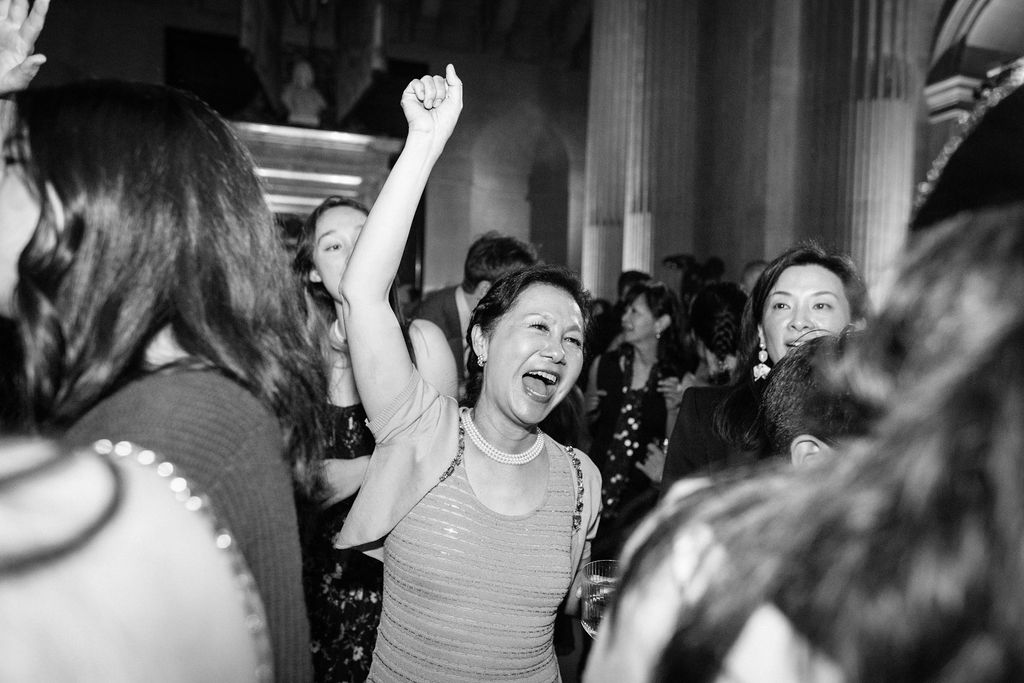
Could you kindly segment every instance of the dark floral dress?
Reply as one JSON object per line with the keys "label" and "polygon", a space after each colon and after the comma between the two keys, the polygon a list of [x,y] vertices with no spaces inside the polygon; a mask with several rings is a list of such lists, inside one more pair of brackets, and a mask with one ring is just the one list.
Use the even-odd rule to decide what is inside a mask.
{"label": "dark floral dress", "polygon": [[664,438],[667,415],[664,399],[657,390],[658,381],[665,375],[661,362],[651,368],[647,382],[640,388],[632,388],[634,348],[624,343],[618,350],[607,353],[601,357],[598,376],[598,387],[606,392],[599,405],[591,454],[602,473],[602,501],[601,522],[592,549],[592,559],[604,559],[615,557],[628,530],[655,502],[657,493],[647,476],[635,466],[647,457],[647,445],[652,442],[660,444]]}
{"label": "dark floral dress", "polygon": [[647,385],[638,389],[623,388],[622,392],[619,417],[606,453],[605,467],[602,473],[602,520],[607,522],[617,518],[623,503],[628,502],[633,498],[634,489],[645,487],[647,483],[642,474],[635,465],[646,457],[647,442],[641,434],[644,418],[642,412],[643,400],[648,390]]}
{"label": "dark floral dress", "polygon": [[[311,646],[316,680],[320,682],[365,681],[369,671],[380,617],[383,586],[383,567],[381,563],[357,551],[335,549],[332,538],[340,531],[355,496],[332,506],[318,514],[307,536],[304,560],[304,579],[311,634]],[[366,418],[362,405],[344,407],[330,406],[332,437],[327,449],[327,457],[347,459],[372,454],[375,440],[365,424]]]}

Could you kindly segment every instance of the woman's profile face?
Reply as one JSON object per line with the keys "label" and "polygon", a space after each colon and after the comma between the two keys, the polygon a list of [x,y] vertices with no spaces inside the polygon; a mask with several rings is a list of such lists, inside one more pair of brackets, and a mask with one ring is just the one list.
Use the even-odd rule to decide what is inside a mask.
{"label": "woman's profile face", "polygon": [[835,273],[819,265],[793,265],[782,272],[766,298],[762,319],[758,328],[760,340],[765,344],[769,358],[775,363],[785,356],[788,350],[812,338],[826,334],[838,334],[851,323],[851,309],[842,280]]}
{"label": "woman's profile face", "polygon": [[508,311],[498,320],[489,336],[485,335],[479,326],[473,328],[473,344],[477,355],[486,358],[480,401],[495,403],[499,410],[524,426],[532,426],[542,421],[548,414],[572,389],[582,369],[584,336],[582,313],[574,298],[565,290],[551,285],[538,283],[524,289]]}
{"label": "woman's profile face", "polygon": [[0,174],[0,314],[9,316],[12,310],[14,290],[18,282],[18,261],[26,246],[32,238],[41,215],[41,207],[24,175],[24,169],[20,163],[7,161],[3,166]]}
{"label": "woman's profile face", "polygon": [[314,267],[309,277],[312,282],[322,283],[329,293],[336,301],[340,301],[340,283],[356,241],[366,219],[366,214],[356,208],[347,206],[338,206],[325,211],[318,219],[314,238],[313,259]]}
{"label": "woman's profile face", "polygon": [[644,295],[639,295],[629,304],[623,314],[621,321],[624,341],[632,343],[654,340],[661,331],[659,319],[654,316]]}

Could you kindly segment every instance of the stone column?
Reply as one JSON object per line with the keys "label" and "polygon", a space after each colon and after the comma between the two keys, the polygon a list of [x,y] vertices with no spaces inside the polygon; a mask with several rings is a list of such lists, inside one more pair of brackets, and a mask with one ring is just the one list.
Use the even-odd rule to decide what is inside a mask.
{"label": "stone column", "polygon": [[697,3],[672,0],[595,0],[594,11],[588,123],[583,270],[584,283],[597,295],[613,298],[616,278],[623,269],[636,269],[654,272],[663,255],[692,249],[696,111],[695,98],[697,39]]}
{"label": "stone column", "polygon": [[804,34],[806,43],[805,133],[809,139],[804,160],[805,193],[802,231],[808,236],[820,235],[827,242],[850,253],[862,268],[870,286],[878,286],[886,269],[902,248],[913,197],[916,123],[922,95],[920,0],[816,0],[805,4]]}
{"label": "stone column", "polygon": [[621,267],[623,223],[625,200],[625,169],[632,98],[631,77],[635,73],[638,36],[637,9],[642,0],[596,0],[593,8],[590,84],[588,115],[585,192],[585,219],[583,236],[582,273],[585,285],[597,296],[614,298],[615,281]]}

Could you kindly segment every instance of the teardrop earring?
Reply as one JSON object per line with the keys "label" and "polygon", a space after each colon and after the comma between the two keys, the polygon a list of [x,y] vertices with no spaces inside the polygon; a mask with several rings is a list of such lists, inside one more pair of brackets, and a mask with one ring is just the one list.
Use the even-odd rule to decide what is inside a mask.
{"label": "teardrop earring", "polygon": [[764,342],[760,341],[759,343],[758,362],[759,363],[752,368],[754,381],[759,381],[767,377],[771,369],[766,363],[768,356]]}

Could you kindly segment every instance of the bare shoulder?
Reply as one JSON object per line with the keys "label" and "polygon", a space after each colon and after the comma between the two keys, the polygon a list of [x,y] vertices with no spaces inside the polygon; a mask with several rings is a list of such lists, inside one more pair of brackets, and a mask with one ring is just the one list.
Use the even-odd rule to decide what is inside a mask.
{"label": "bare shoulder", "polygon": [[447,342],[443,332],[437,324],[424,318],[415,318],[409,324],[409,333],[411,341],[415,344],[419,344],[426,348],[431,348],[437,344],[441,344],[447,348]]}
{"label": "bare shoulder", "polygon": [[409,324],[408,330],[409,336],[417,362],[417,366],[421,366],[423,361],[432,362],[451,363],[453,373],[455,361],[443,331],[436,323],[423,319],[414,319]]}
{"label": "bare shoulder", "polygon": [[445,395],[456,396],[458,391],[458,379],[455,359],[443,332],[437,324],[423,319],[415,319],[409,323],[408,333],[417,367],[424,379]]}

